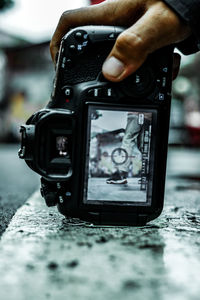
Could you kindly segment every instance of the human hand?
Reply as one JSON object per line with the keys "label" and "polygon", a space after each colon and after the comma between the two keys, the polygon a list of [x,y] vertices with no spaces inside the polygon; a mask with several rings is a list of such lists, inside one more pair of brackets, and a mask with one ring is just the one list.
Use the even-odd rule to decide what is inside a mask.
{"label": "human hand", "polygon": [[103,65],[102,71],[105,77],[109,80],[115,82],[121,81],[134,72],[141,66],[149,54],[162,47],[170,44],[179,42],[187,38],[191,33],[190,28],[177,16],[175,12],[162,1],[158,0],[108,0],[100,4],[92,6],[64,12],[60,19],[50,44],[50,49],[53,61],[55,62],[56,53],[58,52],[61,39],[67,32],[71,28],[84,25],[115,25],[128,27],[125,31],[119,35],[112,50]]}

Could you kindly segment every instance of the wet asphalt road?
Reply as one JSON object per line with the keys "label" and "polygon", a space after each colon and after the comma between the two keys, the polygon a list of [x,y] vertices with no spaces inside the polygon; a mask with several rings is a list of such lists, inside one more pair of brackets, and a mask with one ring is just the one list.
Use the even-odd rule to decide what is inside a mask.
{"label": "wet asphalt road", "polygon": [[[199,300],[200,290],[200,171],[200,149],[178,149],[170,149],[168,157],[168,175],[166,183],[165,206],[161,216],[144,227],[113,227],[95,226],[72,219],[67,219],[58,213],[56,208],[47,208],[44,204],[38,190],[17,212],[2,237],[0,244],[0,299],[5,300],[19,299],[24,300],[47,299],[60,300],[64,299],[85,300],[95,299],[118,300],[145,300]],[[13,212],[16,207],[23,203],[26,197],[37,185],[37,177],[28,170],[22,162],[13,163],[11,159],[15,160],[16,147],[4,147],[1,151],[2,166],[10,164],[4,171],[1,184],[1,189],[4,193],[7,210],[10,204]],[[17,186],[8,184],[10,176]],[[19,176],[19,171],[25,175]]]}
{"label": "wet asphalt road", "polygon": [[19,147],[18,145],[4,145],[0,144],[0,236],[4,232],[12,217],[16,211],[27,199],[31,194],[35,191],[39,184],[39,180],[38,176],[27,167],[24,161],[20,160],[17,155]]}

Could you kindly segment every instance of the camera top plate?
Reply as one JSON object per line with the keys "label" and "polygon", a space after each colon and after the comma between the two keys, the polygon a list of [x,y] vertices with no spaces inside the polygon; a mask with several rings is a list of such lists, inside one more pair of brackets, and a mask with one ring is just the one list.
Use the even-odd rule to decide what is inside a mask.
{"label": "camera top plate", "polygon": [[73,29],[64,36],[62,40],[57,63],[55,80],[52,95],[52,99],[48,106],[52,108],[60,107],[75,110],[79,104],[77,99],[80,99],[80,93],[84,94],[83,97],[92,97],[107,101],[110,99],[132,98],[139,99],[140,102],[147,99],[157,105],[164,105],[168,98],[171,87],[171,79],[169,75],[171,71],[169,67],[169,53],[173,53],[173,46],[167,47],[157,51],[149,56],[144,64],[133,74],[126,79],[119,83],[108,82],[103,76],[101,72],[102,66],[113,46],[118,35],[124,31],[124,28],[111,26],[84,26]]}

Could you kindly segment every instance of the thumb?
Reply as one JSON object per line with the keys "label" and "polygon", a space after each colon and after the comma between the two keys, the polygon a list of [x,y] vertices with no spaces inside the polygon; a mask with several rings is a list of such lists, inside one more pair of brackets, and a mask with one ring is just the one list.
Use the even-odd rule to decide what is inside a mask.
{"label": "thumb", "polygon": [[188,34],[188,30],[184,30],[184,26],[177,15],[163,3],[159,1],[159,2],[149,8],[143,16],[132,26],[119,35],[112,50],[102,67],[102,71],[104,75],[108,80],[116,82],[121,81],[134,72],[143,64],[149,53],[150,53],[162,47],[172,43],[177,42],[185,38]]}
{"label": "thumb", "polygon": [[113,49],[104,63],[102,69],[103,74],[108,80],[115,81],[120,81],[124,79],[132,73],[136,71],[144,62],[148,54],[147,49],[146,49],[142,38],[137,34],[133,28],[129,28],[129,29],[123,32],[117,39]]}

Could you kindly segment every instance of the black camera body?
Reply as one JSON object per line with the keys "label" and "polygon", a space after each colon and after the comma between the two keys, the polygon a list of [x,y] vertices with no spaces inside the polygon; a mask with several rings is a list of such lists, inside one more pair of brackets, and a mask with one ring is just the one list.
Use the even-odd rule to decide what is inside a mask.
{"label": "black camera body", "polygon": [[21,126],[22,139],[19,157],[24,159],[30,168],[42,176],[41,181],[41,192],[48,206],[57,205],[59,211],[66,216],[77,217],[90,222],[100,224],[129,225],[143,225],[160,215],[163,207],[169,124],[171,93],[173,47],[166,47],[151,54],[139,70],[120,83],[108,82],[101,73],[102,65],[112,48],[117,37],[124,29],[120,27],[108,26],[83,26],[71,30],[62,38],[57,64],[53,90],[50,101],[46,107],[29,118],[26,125]]}

